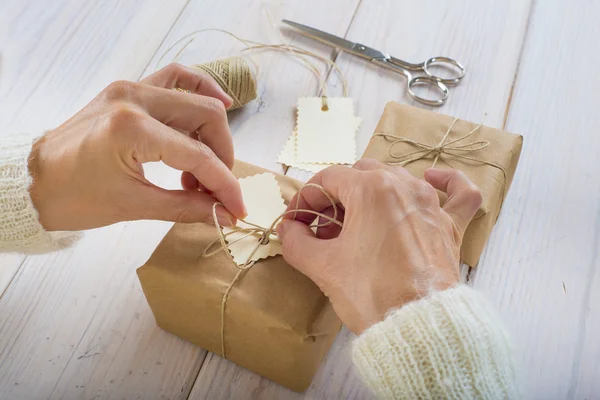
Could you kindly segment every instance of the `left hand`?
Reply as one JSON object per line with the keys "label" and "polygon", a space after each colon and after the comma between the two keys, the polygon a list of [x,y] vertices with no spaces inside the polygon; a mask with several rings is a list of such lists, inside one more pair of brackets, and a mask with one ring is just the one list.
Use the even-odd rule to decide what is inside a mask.
{"label": "left hand", "polygon": [[[218,207],[219,223],[228,226],[233,225],[236,219],[246,216],[238,181],[230,170],[234,164],[233,145],[225,111],[233,102],[211,77],[173,63],[138,83],[122,81],[111,84],[72,118],[40,139],[34,144],[29,161],[29,168],[33,181],[30,192],[41,223],[46,230],[77,230],[95,228],[122,221],[142,219],[155,219],[182,222],[212,222],[212,205],[217,200],[226,208]],[[155,186],[145,178],[142,163],[160,161],[183,172],[182,183],[186,190],[168,190]],[[170,90],[175,87],[190,91],[192,93]]]}

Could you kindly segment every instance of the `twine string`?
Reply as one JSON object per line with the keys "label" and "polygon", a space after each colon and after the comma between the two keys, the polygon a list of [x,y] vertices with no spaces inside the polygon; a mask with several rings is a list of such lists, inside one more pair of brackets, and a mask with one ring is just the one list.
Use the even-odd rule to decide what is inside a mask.
{"label": "twine string", "polygon": [[[242,53],[247,52],[254,52],[262,50],[271,50],[282,51],[301,61],[318,79],[320,92],[319,96],[323,97],[327,97],[327,91],[326,78],[315,64],[304,56],[310,57],[321,61],[325,63],[336,71],[342,83],[343,96],[347,98],[348,92],[347,85],[347,81],[341,70],[334,61],[310,51],[301,48],[295,45],[287,44],[283,43],[279,44],[267,44],[247,39],[242,38],[226,30],[215,28],[209,28],[194,31],[184,36],[173,43],[161,56],[158,60],[155,69],[157,70],[168,53],[185,40],[188,40],[176,54],[177,59],[182,53],[195,39],[195,35],[205,32],[220,32],[225,34],[244,44],[245,48],[241,50]],[[256,73],[258,74],[258,65],[253,59],[252,61],[256,68]]]}
{"label": "twine string", "polygon": [[196,64],[193,67],[204,72],[213,78],[219,85],[232,98],[233,103],[229,110],[238,109],[252,100],[257,97],[257,85],[252,72],[245,60],[241,57],[233,57],[214,61],[203,64]]}
{"label": "twine string", "polygon": [[[320,223],[311,224],[309,228],[318,228],[335,224],[341,227],[342,223],[337,220],[338,212],[336,201],[319,185],[309,183],[304,185],[298,193],[295,209],[286,211],[281,214],[266,228],[244,220],[239,220],[251,227],[237,228],[225,234],[218,223],[216,211],[221,204],[217,202],[213,203],[212,214],[216,229],[219,237],[207,245],[203,252],[202,257],[211,257],[223,250],[238,271],[224,292],[221,304],[221,354],[226,359],[225,332],[225,315],[229,296],[232,289],[245,272],[249,270],[255,263],[252,259],[261,246],[267,245],[271,240],[279,240],[271,237],[277,225],[286,215],[293,214],[295,219],[298,212],[308,213],[327,221]],[[327,92],[326,75],[322,74],[319,69],[309,58],[320,60],[336,71],[342,84],[343,97],[348,97],[348,88],[347,81],[341,70],[334,61],[294,45],[284,43],[280,44],[267,44],[242,38],[228,31],[215,28],[209,28],[192,32],[175,41],[159,58],[156,65],[157,70],[166,56],[183,41],[187,42],[176,52],[175,60],[179,59],[185,49],[194,41],[197,34],[211,31],[223,33],[244,44],[245,48],[240,51],[246,53],[268,50],[282,51],[301,61],[318,79],[320,94],[323,104],[322,110],[327,112]],[[231,109],[239,108],[256,97],[256,81],[243,57],[233,57],[231,58],[193,66],[204,71],[214,78],[233,100],[233,105]],[[301,192],[308,187],[314,187],[320,190],[330,202],[333,208],[333,216],[329,216],[322,213],[306,209],[298,209]],[[235,232],[244,232],[242,236],[230,242],[230,246],[250,236],[260,235],[259,240],[244,263],[239,265],[235,262],[228,248],[227,237]],[[255,66],[255,74],[259,75],[259,66],[252,58],[248,57]],[[217,245],[221,246],[213,249]]]}
{"label": "twine string", "polygon": [[[375,133],[372,137],[384,137],[392,142],[388,149],[388,155],[390,159],[396,160],[387,162],[388,165],[394,165],[405,166],[419,160],[425,159],[433,155],[432,169],[440,159],[452,168],[457,169],[448,160],[446,156],[451,156],[455,158],[479,163],[490,166],[501,171],[503,175],[503,192],[502,199],[504,199],[506,193],[507,173],[506,169],[502,166],[496,163],[482,159],[473,157],[466,155],[486,148],[490,145],[490,141],[482,140],[460,144],[459,143],[468,138],[481,128],[482,124],[477,125],[476,127],[467,133],[453,140],[447,141],[455,125],[459,119],[455,118],[438,144],[432,145],[404,137],[386,133]],[[419,149],[412,152],[401,154],[394,153],[394,147],[402,143],[407,143]]]}
{"label": "twine string", "polygon": [[[236,274],[226,289],[222,298],[221,307],[221,327],[220,331],[221,339],[221,352],[223,357],[226,358],[225,336],[225,316],[229,295],[233,287],[245,271],[249,270],[256,263],[251,259],[262,246],[267,244],[272,240],[279,240],[270,236],[274,233],[277,224],[287,215],[292,214],[296,216],[298,212],[308,213],[326,220],[326,222],[321,223],[315,218],[317,222],[308,226],[311,228],[319,228],[328,226],[334,224],[341,227],[344,225],[337,220],[338,214],[337,202],[331,196],[322,186],[312,183],[308,183],[301,187],[297,195],[295,207],[293,210],[288,210],[282,213],[266,228],[244,220],[239,220],[252,227],[244,228],[236,227],[231,232],[224,233],[218,221],[216,210],[221,204],[217,202],[213,203],[212,214],[214,223],[218,234],[218,238],[207,245],[202,254],[204,258],[213,256],[222,250],[238,270]],[[329,216],[317,211],[306,209],[298,209],[301,192],[308,187],[313,187],[318,189],[330,202],[333,209],[333,216]],[[226,239],[231,234],[240,232],[246,233],[243,236],[230,242],[229,245],[240,241],[250,236],[260,235],[257,243],[247,258],[245,262],[240,265],[237,264],[230,253]],[[221,244],[217,249],[211,250],[216,244]]]}

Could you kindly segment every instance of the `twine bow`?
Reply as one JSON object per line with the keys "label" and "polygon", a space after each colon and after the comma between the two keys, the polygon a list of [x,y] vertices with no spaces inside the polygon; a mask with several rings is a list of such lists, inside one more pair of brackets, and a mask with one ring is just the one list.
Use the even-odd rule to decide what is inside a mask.
{"label": "twine bow", "polygon": [[[496,163],[466,155],[486,148],[490,145],[490,141],[482,140],[460,144],[460,142],[468,138],[481,128],[483,124],[480,124],[466,134],[455,139],[448,141],[449,137],[459,118],[455,118],[447,130],[440,142],[435,145],[426,144],[415,140],[391,134],[383,133],[375,133],[373,136],[383,137],[387,139],[393,139],[388,151],[389,158],[397,161],[386,162],[389,165],[396,165],[405,166],[416,161],[427,158],[433,154],[433,162],[431,168],[435,167],[438,161],[442,160],[449,166],[456,169],[448,160],[445,155],[451,156],[458,159],[462,159],[487,165],[495,168],[501,171],[503,175],[503,195],[502,199],[504,199],[506,192],[507,171],[504,167]],[[402,143],[408,143],[420,149],[406,154],[397,155],[393,153],[394,146]]]}
{"label": "twine bow", "polygon": [[[221,346],[222,356],[226,359],[225,336],[225,315],[228,297],[233,287],[245,271],[249,270],[256,262],[251,260],[260,247],[267,244],[272,240],[279,240],[272,236],[277,225],[281,221],[285,215],[294,214],[294,218],[298,212],[308,213],[327,220],[327,222],[321,223],[311,224],[310,228],[318,228],[335,224],[341,227],[343,224],[337,220],[338,210],[336,202],[325,190],[322,186],[316,184],[308,183],[301,187],[296,196],[296,205],[295,209],[286,211],[279,215],[271,224],[268,228],[262,227],[256,224],[243,220],[239,220],[252,227],[246,228],[235,227],[231,232],[224,233],[218,222],[216,211],[217,207],[223,205],[214,202],[212,210],[214,223],[219,237],[215,240],[208,244],[201,257],[210,257],[221,251],[223,251],[239,271],[237,273],[228,286],[222,298],[221,307]],[[333,216],[329,216],[313,210],[303,209],[298,209],[301,192],[308,187],[313,187],[319,189],[327,198],[330,202],[333,208]],[[254,235],[261,234],[255,247],[246,260],[242,265],[238,265],[234,260],[229,251],[225,237],[235,232],[243,232],[247,234],[229,243],[232,244]],[[210,250],[218,242],[221,246],[215,250]]]}

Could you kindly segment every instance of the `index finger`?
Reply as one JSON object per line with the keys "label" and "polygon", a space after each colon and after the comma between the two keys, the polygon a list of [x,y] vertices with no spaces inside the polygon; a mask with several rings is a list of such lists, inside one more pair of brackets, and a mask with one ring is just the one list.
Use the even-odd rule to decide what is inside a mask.
{"label": "index finger", "polygon": [[[343,207],[348,200],[351,187],[356,181],[357,176],[362,171],[338,165],[327,168],[319,172],[306,183],[320,185],[335,201],[341,203]],[[320,212],[332,206],[331,201],[319,189],[312,187],[306,187],[295,195],[290,202],[287,210],[304,209]],[[307,224],[313,223],[315,216],[314,214],[298,212],[297,214],[287,214],[286,218],[292,218]]]}
{"label": "index finger", "polygon": [[168,89],[177,88],[190,91],[192,93],[215,98],[223,102],[226,108],[232,107],[233,101],[218,84],[215,80],[208,75],[176,63],[172,63],[158,71],[141,80],[141,83]]}
{"label": "index finger", "polygon": [[148,86],[141,85],[136,94],[136,99],[150,116],[167,125],[176,129],[191,132],[190,137],[198,139],[208,145],[229,168],[233,167],[234,159],[233,142],[228,123],[226,111],[221,101],[212,97],[197,95]]}
{"label": "index finger", "polygon": [[138,145],[138,161],[142,163],[150,161],[162,161],[169,166],[178,170],[191,172],[202,185],[232,214],[239,219],[244,218],[246,213],[238,180],[229,169],[215,154],[208,146],[187,136],[180,133],[152,118],[147,118],[145,123],[149,124],[146,130],[149,134],[149,146],[142,148]]}

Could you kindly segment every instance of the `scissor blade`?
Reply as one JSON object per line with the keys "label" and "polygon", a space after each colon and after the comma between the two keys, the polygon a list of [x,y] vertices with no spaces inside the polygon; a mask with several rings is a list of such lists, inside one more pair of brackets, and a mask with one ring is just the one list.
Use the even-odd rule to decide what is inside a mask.
{"label": "scissor blade", "polygon": [[355,43],[351,42],[347,40],[325,32],[309,27],[305,25],[290,21],[285,19],[281,21],[299,30],[304,34],[322,42],[331,46],[336,47],[343,49],[351,50]]}
{"label": "scissor blade", "polygon": [[385,57],[385,55],[378,51],[359,44],[319,30],[311,27],[284,19],[282,22],[299,30],[303,34],[333,47],[339,48],[358,56],[370,60],[374,58]]}

